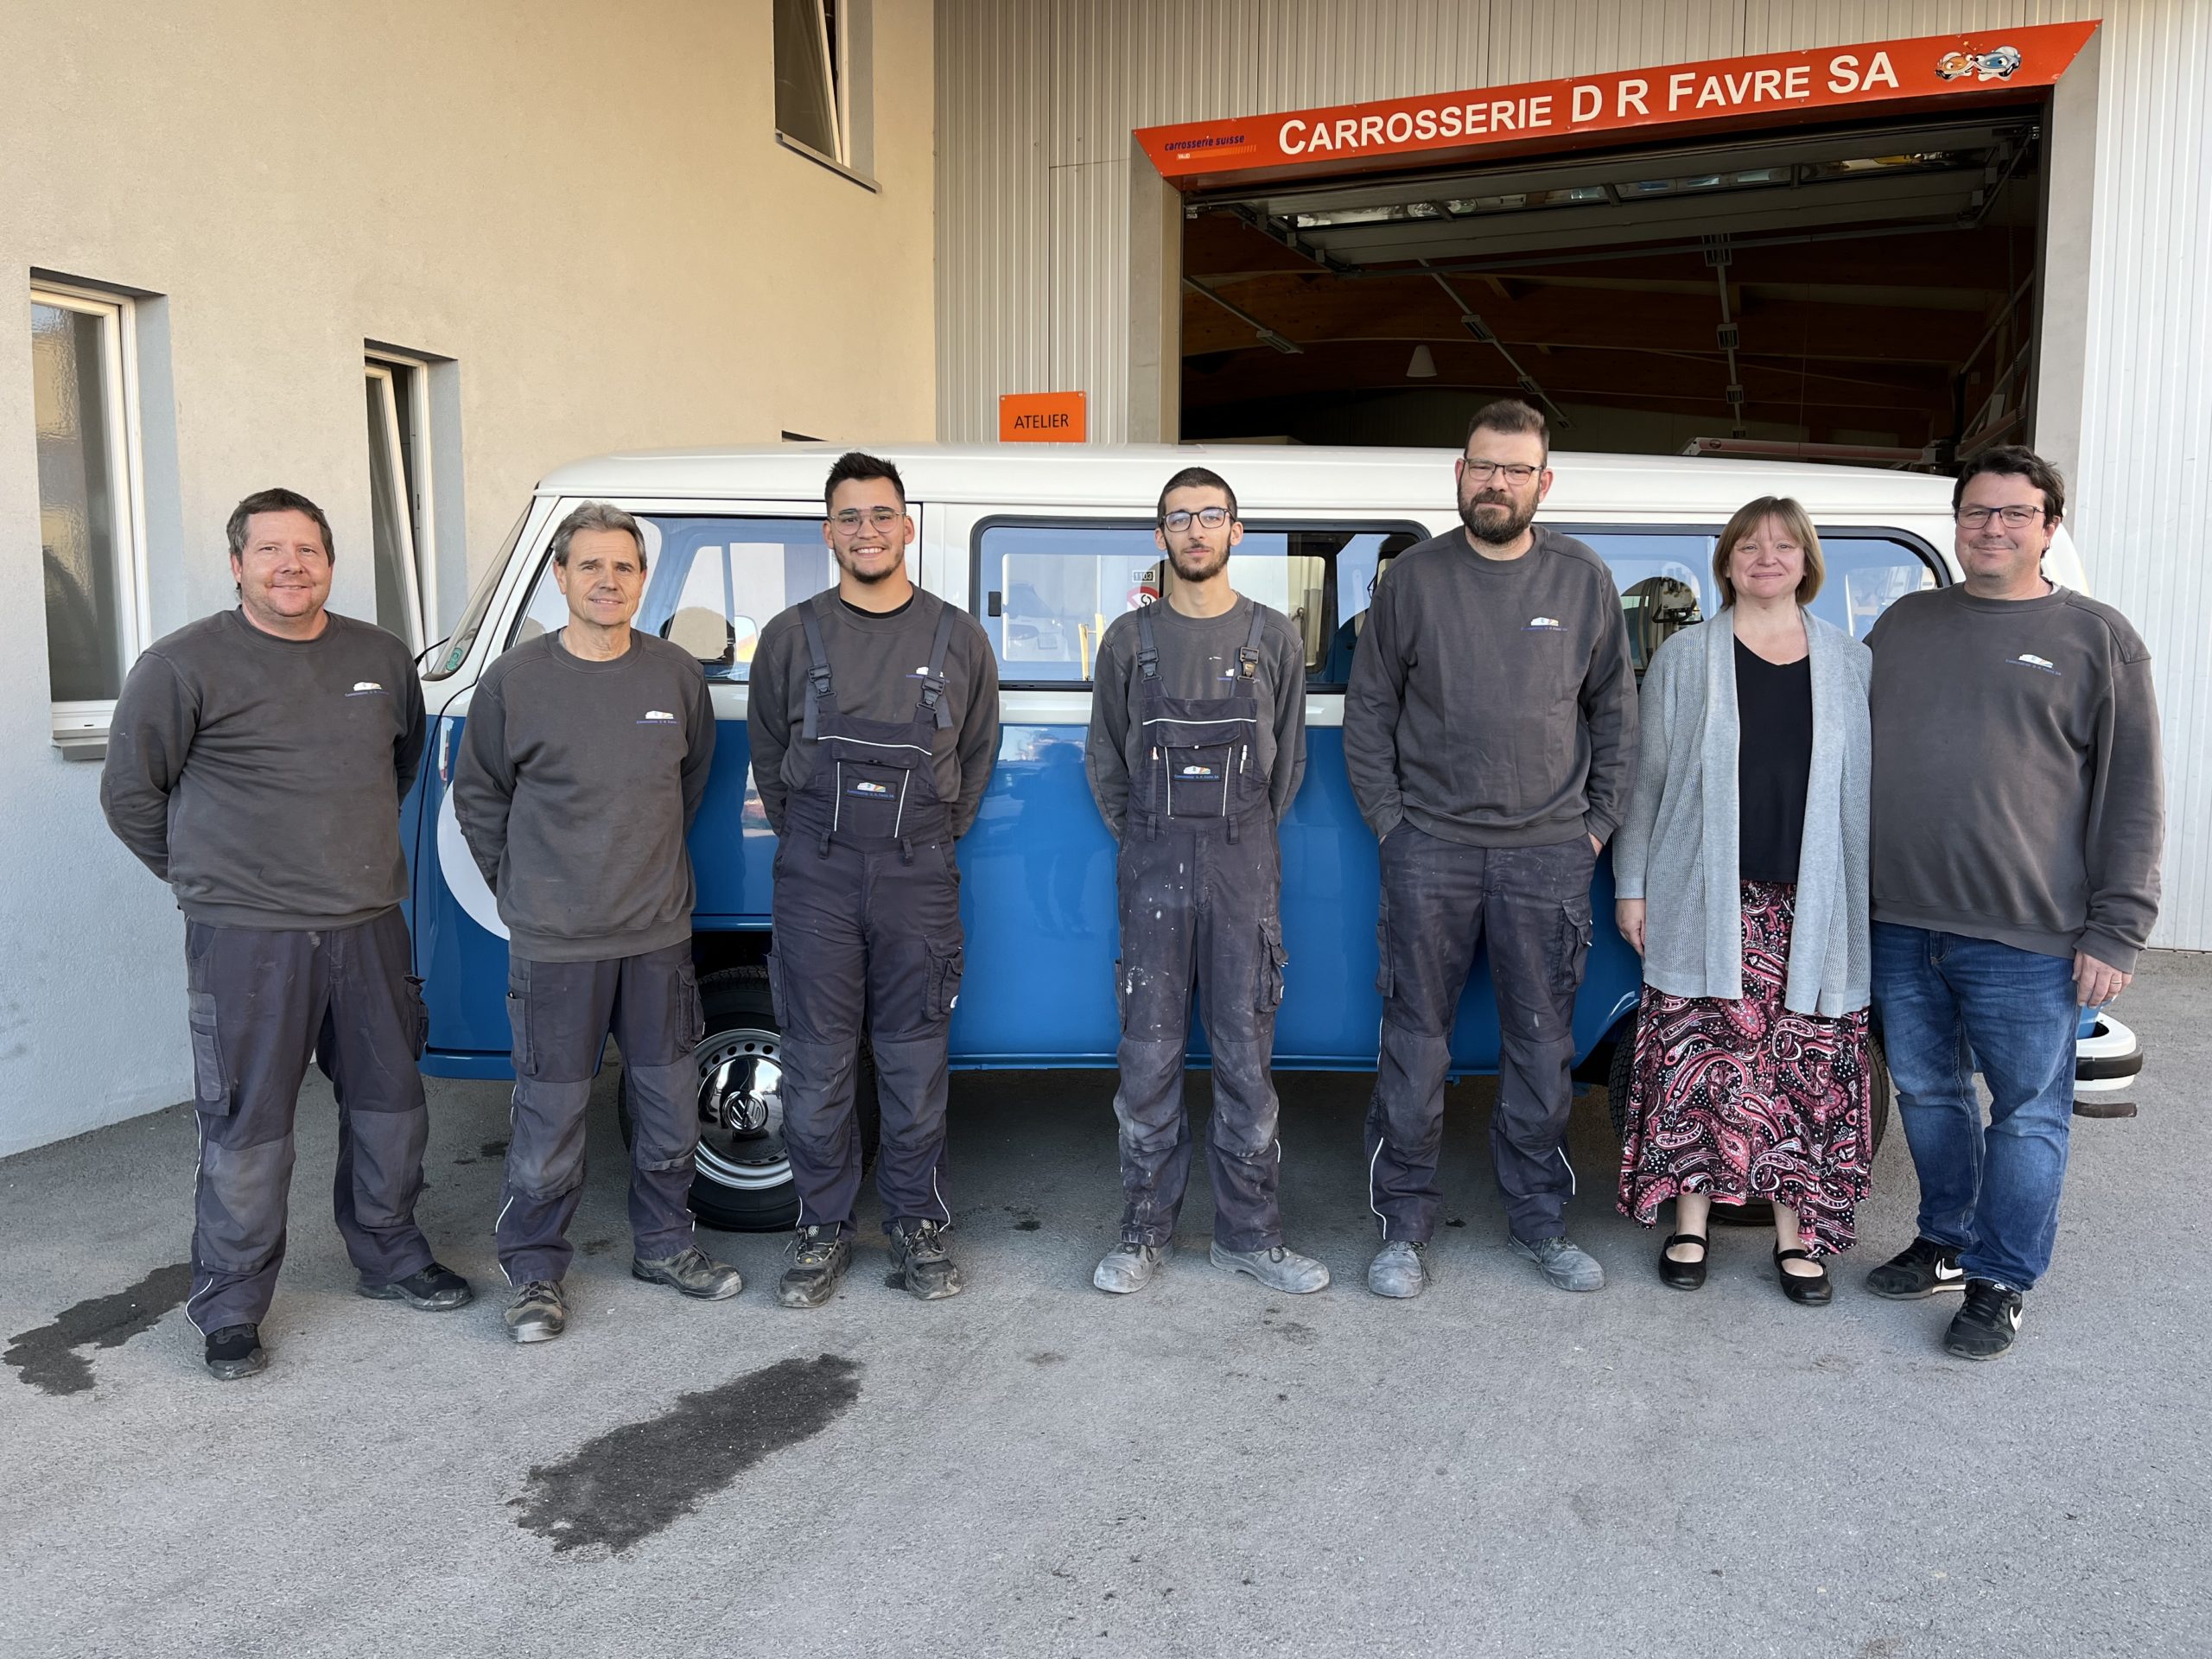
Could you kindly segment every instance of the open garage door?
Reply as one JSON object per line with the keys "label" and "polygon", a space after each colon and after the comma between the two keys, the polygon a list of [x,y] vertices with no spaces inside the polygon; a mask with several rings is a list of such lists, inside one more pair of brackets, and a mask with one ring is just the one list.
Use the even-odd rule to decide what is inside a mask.
{"label": "open garage door", "polygon": [[1941,119],[1733,135],[1726,140],[1192,195],[1185,208],[1180,391],[1184,438],[1340,443],[1458,444],[1471,404],[1516,394],[1548,409],[1560,447],[1611,452],[1795,454],[1928,467],[2028,431],[2043,212],[2041,102]]}

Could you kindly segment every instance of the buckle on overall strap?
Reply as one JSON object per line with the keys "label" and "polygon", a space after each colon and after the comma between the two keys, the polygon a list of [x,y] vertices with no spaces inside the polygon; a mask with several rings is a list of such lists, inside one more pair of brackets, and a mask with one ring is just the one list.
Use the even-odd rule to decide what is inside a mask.
{"label": "buckle on overall strap", "polygon": [[807,671],[809,690],[804,703],[802,735],[806,741],[818,741],[817,704],[830,702],[834,709],[831,673],[815,601],[808,601],[800,609],[810,665]]}
{"label": "buckle on overall strap", "polygon": [[1146,680],[1158,679],[1158,652],[1150,612],[1151,605],[1158,601],[1148,601],[1137,612],[1140,647],[1137,656],[1138,667]]}
{"label": "buckle on overall strap", "polygon": [[1255,676],[1261,659],[1259,649],[1263,635],[1267,613],[1257,602],[1254,601],[1252,619],[1246,641],[1237,651],[1240,677],[1249,680]]}
{"label": "buckle on overall strap", "polygon": [[924,680],[919,705],[920,714],[931,717],[938,729],[948,728],[953,724],[951,712],[944,700],[947,686],[945,662],[955,622],[955,614],[948,606],[941,613]]}

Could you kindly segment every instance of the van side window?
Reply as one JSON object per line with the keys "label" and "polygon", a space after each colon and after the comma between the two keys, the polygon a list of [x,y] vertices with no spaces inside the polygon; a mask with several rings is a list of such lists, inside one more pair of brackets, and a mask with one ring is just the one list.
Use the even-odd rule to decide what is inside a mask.
{"label": "van side window", "polygon": [[[1000,657],[1002,685],[1015,689],[1071,689],[1089,685],[1099,641],[1116,618],[1171,594],[1175,578],[1166,556],[1154,544],[1150,524],[1090,523],[987,523],[976,535],[978,583],[984,627]],[[1236,590],[1286,613],[1304,638],[1309,687],[1342,686],[1379,564],[1425,537],[1420,530],[1249,524],[1233,556],[1232,580]]]}
{"label": "van side window", "polygon": [[[761,628],[782,609],[833,585],[833,565],[817,520],[640,513],[648,565],[645,594],[633,626],[680,645],[700,661],[709,679],[744,683]],[[510,645],[562,626],[569,614],[548,555]]]}

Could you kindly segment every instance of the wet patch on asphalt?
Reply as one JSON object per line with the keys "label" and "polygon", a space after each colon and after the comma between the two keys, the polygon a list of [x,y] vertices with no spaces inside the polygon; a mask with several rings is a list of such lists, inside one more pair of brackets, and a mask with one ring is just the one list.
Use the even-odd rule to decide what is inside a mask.
{"label": "wet patch on asphalt", "polygon": [[189,1295],[191,1264],[181,1262],[156,1268],[124,1291],[79,1302],[59,1314],[52,1323],[16,1334],[0,1360],[16,1370],[22,1382],[50,1395],[63,1395],[90,1391],[93,1385],[91,1356],[79,1350],[117,1347],[148,1329]]}
{"label": "wet patch on asphalt", "polygon": [[861,1366],[856,1361],[826,1353],[813,1360],[785,1360],[709,1389],[682,1395],[658,1415],[598,1434],[560,1462],[532,1468],[524,1495],[510,1500],[520,1526],[550,1541],[557,1554],[593,1547],[620,1554],[664,1529],[770,1455],[821,1433],[858,1401]]}
{"label": "wet patch on asphalt", "polygon": [[1039,1215],[1033,1207],[1025,1205],[1011,1205],[1002,1206],[1006,1214],[1012,1218],[1014,1230],[1028,1232],[1039,1231],[1041,1224]]}

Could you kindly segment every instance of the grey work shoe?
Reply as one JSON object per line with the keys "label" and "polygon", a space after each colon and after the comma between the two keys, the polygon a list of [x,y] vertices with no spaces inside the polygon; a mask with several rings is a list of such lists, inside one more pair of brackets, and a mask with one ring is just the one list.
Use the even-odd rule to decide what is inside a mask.
{"label": "grey work shoe", "polygon": [[894,1222],[889,1232],[892,1268],[886,1278],[887,1287],[903,1289],[920,1300],[941,1300],[958,1294],[965,1286],[959,1271],[951,1261],[943,1243],[938,1223],[929,1220]]}
{"label": "grey work shoe", "polygon": [[1270,1289],[1287,1294],[1307,1294],[1326,1288],[1332,1281],[1327,1266],[1314,1259],[1292,1251],[1281,1245],[1250,1251],[1230,1251],[1217,1242],[1210,1249],[1210,1261],[1218,1268],[1250,1275]]}
{"label": "grey work shoe", "polygon": [[823,1224],[801,1228],[796,1235],[794,1263],[782,1276],[778,1287],[778,1302],[784,1306],[802,1308],[820,1306],[831,1299],[851,1262],[850,1242],[841,1236],[836,1225]]}
{"label": "grey work shoe", "polygon": [[257,1325],[241,1325],[220,1328],[207,1335],[205,1347],[205,1362],[211,1375],[221,1381],[238,1380],[263,1371],[269,1363],[269,1354],[260,1341]]}
{"label": "grey work shoe", "polygon": [[566,1305],[560,1285],[556,1281],[531,1281],[518,1288],[505,1310],[503,1319],[508,1333],[516,1343],[526,1344],[550,1340],[562,1335],[566,1326]]}
{"label": "grey work shoe", "polygon": [[1536,1263],[1549,1283],[1558,1288],[1575,1292],[1592,1292],[1602,1288],[1605,1281],[1601,1265],[1564,1236],[1529,1243],[1510,1236],[1510,1246],[1515,1253]]}
{"label": "grey work shoe", "polygon": [[1099,1290],[1116,1294],[1128,1294],[1143,1287],[1160,1272],[1173,1245],[1153,1245],[1126,1238],[1101,1260],[1094,1272],[1093,1283]]}
{"label": "grey work shoe", "polygon": [[1369,1288],[1376,1294],[1392,1299],[1409,1299],[1421,1295],[1431,1279],[1426,1257],[1427,1241],[1399,1241],[1387,1243],[1371,1262],[1367,1274]]}
{"label": "grey work shoe", "polygon": [[381,1286],[372,1286],[364,1281],[357,1284],[358,1294],[371,1300],[400,1300],[422,1311],[449,1311],[465,1305],[473,1300],[474,1293],[466,1279],[435,1261],[416,1273]]}
{"label": "grey work shoe", "polygon": [[736,1296],[743,1290],[743,1281],[737,1268],[712,1260],[694,1245],[666,1258],[652,1259],[634,1258],[631,1270],[635,1279],[670,1286],[690,1298],[718,1301]]}

